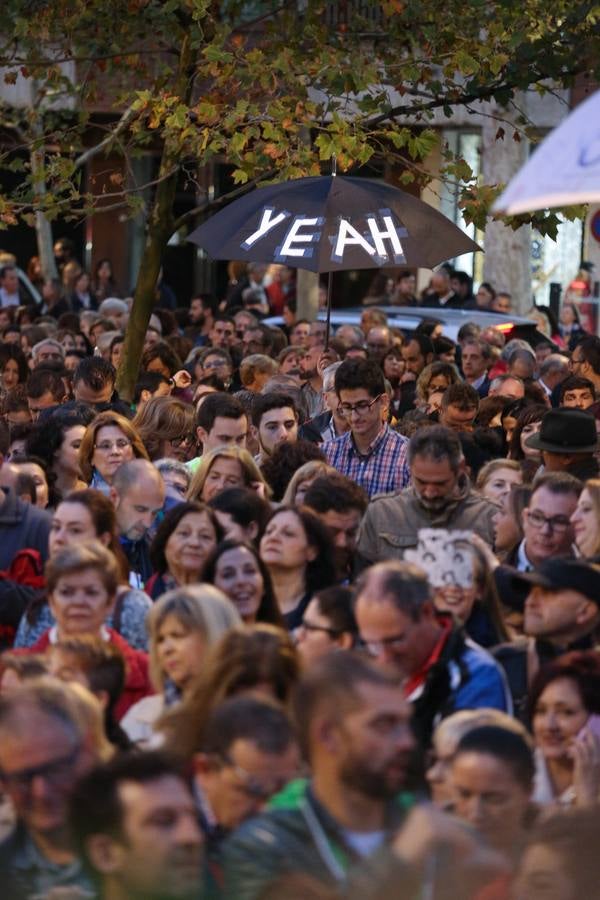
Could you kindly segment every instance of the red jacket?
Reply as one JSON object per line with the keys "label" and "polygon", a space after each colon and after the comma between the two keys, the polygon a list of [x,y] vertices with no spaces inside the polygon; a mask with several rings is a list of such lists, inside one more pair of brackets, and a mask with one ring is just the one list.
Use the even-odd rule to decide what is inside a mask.
{"label": "red jacket", "polygon": [[[154,693],[149,677],[148,666],[148,657],[146,653],[132,648],[118,633],[111,628],[107,628],[110,641],[124,656],[126,667],[126,676],[124,690],[115,708],[115,717],[118,721],[123,717],[130,707],[145,697]],[[11,651],[17,654],[44,654],[50,645],[50,629],[42,634],[36,643],[29,647]]]}

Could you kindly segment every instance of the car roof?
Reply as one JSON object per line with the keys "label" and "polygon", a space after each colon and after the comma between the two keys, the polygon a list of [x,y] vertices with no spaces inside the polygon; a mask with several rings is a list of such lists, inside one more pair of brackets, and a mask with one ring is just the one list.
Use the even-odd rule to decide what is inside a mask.
{"label": "car roof", "polygon": [[[331,323],[336,328],[344,324],[359,325],[364,311],[368,309],[379,309],[387,315],[389,324],[412,333],[423,319],[434,319],[442,322],[443,334],[455,342],[460,328],[467,323],[473,323],[479,326],[482,330],[489,327],[500,327],[502,331],[511,331],[514,326],[527,326],[527,331],[537,329],[537,323],[533,320],[518,316],[482,311],[474,309],[452,309],[421,307],[355,307],[331,310]],[[281,317],[270,317],[264,320],[265,325],[280,325],[284,322]],[[319,310],[318,320],[326,320],[326,310]]]}

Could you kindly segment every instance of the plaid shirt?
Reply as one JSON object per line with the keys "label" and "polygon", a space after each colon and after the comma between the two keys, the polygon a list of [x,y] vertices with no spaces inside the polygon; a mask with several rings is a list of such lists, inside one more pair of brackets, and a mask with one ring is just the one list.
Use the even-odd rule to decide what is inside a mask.
{"label": "plaid shirt", "polygon": [[388,494],[400,491],[409,484],[409,470],[407,462],[407,454],[408,440],[385,425],[373,442],[366,454],[361,454],[357,449],[350,431],[335,439],[324,443],[321,448],[325,455],[328,463],[342,474],[350,478],[363,488],[370,498],[379,494]]}

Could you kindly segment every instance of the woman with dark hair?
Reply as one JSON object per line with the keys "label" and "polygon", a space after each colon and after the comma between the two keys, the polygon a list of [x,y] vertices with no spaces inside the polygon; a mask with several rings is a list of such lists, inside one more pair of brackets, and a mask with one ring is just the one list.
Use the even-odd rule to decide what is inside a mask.
{"label": "woman with dark hair", "polygon": [[[121,634],[133,648],[146,650],[147,646],[145,621],[150,605],[146,594],[142,591],[131,588],[129,584],[129,567],[118,538],[115,509],[110,500],[99,492],[91,489],[72,492],[58,505],[53,515],[48,545],[50,560],[63,550],[89,540],[97,540],[110,550],[118,566],[119,582],[116,594],[116,601],[107,618],[107,624]],[[40,593],[31,601],[20,622],[15,640],[15,647],[31,646],[54,622],[44,593]]]}
{"label": "woman with dark hair", "polygon": [[519,855],[526,838],[526,831],[533,817],[532,796],[535,771],[533,752],[527,740],[515,731],[495,725],[484,725],[467,732],[459,742],[453,758],[450,776],[450,786],[453,802],[452,813],[479,832],[483,839],[494,849],[504,854],[508,860],[514,861]]}
{"label": "woman with dark hair", "polygon": [[556,804],[560,806],[587,806],[596,804],[600,797],[600,656],[594,651],[575,651],[564,655],[542,668],[532,682],[529,693],[529,711],[536,747],[536,778],[534,798],[538,804]]}
{"label": "woman with dark hair", "polygon": [[202,580],[213,584],[227,595],[237,609],[245,625],[261,621],[283,628],[283,620],[274,595],[269,572],[253,544],[244,541],[224,540],[217,547],[207,562],[202,575]]}
{"label": "woman with dark hair", "polygon": [[132,422],[138,433],[151,459],[172,458],[185,463],[194,456],[197,448],[197,441],[195,421],[195,412],[193,406],[171,396],[157,396],[149,399],[137,413]]}
{"label": "woman with dark hair", "polygon": [[4,391],[9,391],[21,384],[25,384],[29,374],[29,369],[25,355],[19,347],[14,344],[4,343],[0,345],[0,375],[1,385]]}
{"label": "woman with dark hair", "polygon": [[86,428],[94,415],[90,409],[82,408],[81,412],[55,413],[41,424],[36,424],[27,441],[27,453],[38,457],[44,461],[49,479],[49,505],[54,508],[60,500],[72,491],[84,489],[86,485],[81,476],[79,462],[79,451]]}
{"label": "woman with dark hair", "polygon": [[330,532],[317,516],[305,508],[282,507],[273,512],[260,543],[260,556],[270,572],[278,605],[288,629],[292,630],[301,625],[304,613],[314,592],[333,585],[337,579],[334,544]]}
{"label": "woman with dark hair", "polygon": [[253,543],[257,545],[264,532],[268,520],[272,511],[269,502],[263,498],[253,489],[242,487],[235,487],[226,489],[213,496],[208,505],[215,513],[217,519],[222,528],[227,539]]}
{"label": "woman with dark hair", "polygon": [[527,446],[527,440],[540,430],[542,419],[548,411],[547,406],[540,404],[533,404],[526,407],[518,414],[509,444],[508,459],[520,461],[524,472],[530,481],[542,462],[541,451]]}
{"label": "woman with dark hair", "polygon": [[153,346],[148,348],[143,354],[140,367],[142,371],[153,372],[158,372],[168,378],[172,378],[178,371],[182,369],[182,362],[170,346],[165,342],[161,341]]}
{"label": "woman with dark hair", "polygon": [[308,462],[315,461],[326,462],[325,457],[320,447],[311,441],[302,440],[291,442],[284,442],[278,445],[272,454],[266,458],[261,468],[262,474],[272,489],[274,502],[284,502],[283,498],[290,482],[295,473]]}
{"label": "woman with dark hair", "polygon": [[109,259],[103,258],[98,261],[94,269],[92,284],[93,293],[97,305],[107,298],[116,297],[120,297],[113,275],[112,263]]}
{"label": "woman with dark hair", "polygon": [[222,530],[212,510],[204,504],[191,501],[179,504],[168,511],[158,528],[150,549],[150,554],[154,572],[146,584],[145,590],[152,599],[156,599],[168,590],[178,587],[200,582],[203,569],[209,556],[215,549],[222,536]]}

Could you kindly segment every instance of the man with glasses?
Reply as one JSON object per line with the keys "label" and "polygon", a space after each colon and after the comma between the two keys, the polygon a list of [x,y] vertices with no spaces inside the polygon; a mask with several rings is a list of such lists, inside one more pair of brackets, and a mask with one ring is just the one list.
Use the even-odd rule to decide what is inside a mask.
{"label": "man with glasses", "polygon": [[120,543],[130,566],[130,582],[134,587],[142,588],[152,573],[148,533],[163,506],[165,498],[165,486],[161,475],[155,466],[143,459],[135,459],[124,463],[116,470],[110,490],[110,498],[115,507]]}
{"label": "man with glasses", "polygon": [[194,784],[200,824],[206,838],[208,860],[211,867],[217,867],[221,845],[226,836],[248,819],[261,812],[268,800],[299,775],[300,751],[290,722],[283,708],[264,700],[247,696],[226,700],[215,708],[203,729],[194,757]]}
{"label": "man with glasses", "polygon": [[355,613],[361,639],[370,654],[383,668],[396,672],[403,681],[404,694],[413,706],[413,724],[424,747],[429,745],[433,727],[437,720],[461,709],[489,707],[511,712],[512,708],[507,686],[502,672],[489,653],[470,640],[454,623],[450,615],[436,613],[431,587],[423,571],[409,563],[389,561],[374,566],[365,571],[358,582]]}
{"label": "man with glasses", "polygon": [[391,429],[388,424],[389,400],[385,387],[383,372],[376,362],[357,359],[350,359],[343,362],[336,371],[334,381],[338,402],[338,412],[349,422],[349,431],[334,440],[326,442],[321,446],[328,463],[363,488],[370,498],[378,494],[388,494],[402,490],[409,483],[409,471],[407,461],[408,440]]}
{"label": "man with glasses", "polygon": [[71,889],[75,897],[91,896],[91,885],[74,850],[67,823],[67,803],[75,783],[95,762],[96,749],[90,745],[87,722],[80,712],[79,701],[66,684],[41,682],[28,685],[0,698],[0,784],[12,802],[17,818],[16,830],[0,846],[0,876],[3,898],[19,898],[50,897],[53,889]]}
{"label": "man with glasses", "polygon": [[524,538],[504,562],[522,572],[534,571],[546,560],[558,557],[568,557],[573,555],[574,532],[570,520],[575,510],[582,487],[581,482],[570,474],[561,472],[548,472],[537,477],[533,484],[533,489],[528,505],[523,511],[522,523]]}

